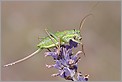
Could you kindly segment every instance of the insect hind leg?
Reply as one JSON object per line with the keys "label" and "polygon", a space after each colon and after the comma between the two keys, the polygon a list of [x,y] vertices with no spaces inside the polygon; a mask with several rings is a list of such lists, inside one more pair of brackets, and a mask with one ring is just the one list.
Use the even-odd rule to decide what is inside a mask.
{"label": "insect hind leg", "polygon": [[46,33],[54,44],[55,44],[55,46],[58,50],[58,56],[60,53],[60,44],[59,46],[60,42],[60,37],[59,40],[59,44],[57,46],[55,42],[54,43],[54,38],[58,43],[58,38],[52,34],[47,31],[47,29],[45,29]]}
{"label": "insect hind leg", "polygon": [[52,51],[48,48],[46,49],[50,52]]}
{"label": "insect hind leg", "polygon": [[47,30],[46,28],[45,30],[46,34],[47,34],[53,43],[55,44],[56,48],[58,48],[58,47],[54,41],[55,40],[52,40],[56,38],[53,38]]}

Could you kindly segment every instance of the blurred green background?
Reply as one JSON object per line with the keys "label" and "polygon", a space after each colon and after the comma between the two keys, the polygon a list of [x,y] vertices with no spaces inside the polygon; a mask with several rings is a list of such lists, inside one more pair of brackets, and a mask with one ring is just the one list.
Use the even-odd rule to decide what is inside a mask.
{"label": "blurred green background", "polygon": [[[120,70],[121,64],[120,66],[121,56],[120,51],[121,18],[121,10],[120,12],[121,3],[115,1],[109,2],[96,2],[72,1],[62,2],[64,1],[58,2],[60,1],[52,2],[54,1],[49,2],[39,1],[24,1],[18,2],[12,1],[8,2],[4,0],[1,4],[2,10],[1,11],[2,18],[1,22],[2,26],[2,51],[2,65],[9,63],[22,58],[30,54],[36,50],[37,48],[36,46],[39,42],[38,37],[45,37],[46,35],[45,31],[43,30],[46,28],[51,32],[61,31],[73,29],[78,29],[80,22],[84,16],[85,16],[90,13],[94,13],[94,17],[89,17],[85,23],[85,24],[82,30],[83,42],[86,55],[86,57],[82,56],[81,55],[81,60],[78,65],[79,65],[78,71],[80,71],[84,74],[87,74],[86,73],[90,75],[89,80],[92,81],[115,81],[120,80]],[[51,77],[51,74],[56,73],[59,71],[53,68],[49,69],[45,67],[45,64],[54,64],[54,63],[51,57],[44,58],[44,52],[48,50],[43,50],[43,51],[39,53],[33,57],[21,63],[8,67],[5,68],[1,67],[2,71],[1,70],[2,75],[1,79],[5,81],[36,81],[63,80],[65,80],[59,77]],[[81,45],[76,49],[74,49],[74,53],[81,49]]]}

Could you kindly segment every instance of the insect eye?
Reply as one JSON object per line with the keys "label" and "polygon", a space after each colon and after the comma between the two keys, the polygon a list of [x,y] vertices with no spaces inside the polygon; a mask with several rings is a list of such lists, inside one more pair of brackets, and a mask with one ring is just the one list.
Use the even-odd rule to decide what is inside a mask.
{"label": "insect eye", "polygon": [[76,36],[72,37],[75,39],[76,39]]}
{"label": "insect eye", "polygon": [[79,40],[82,40],[82,37],[80,37]]}

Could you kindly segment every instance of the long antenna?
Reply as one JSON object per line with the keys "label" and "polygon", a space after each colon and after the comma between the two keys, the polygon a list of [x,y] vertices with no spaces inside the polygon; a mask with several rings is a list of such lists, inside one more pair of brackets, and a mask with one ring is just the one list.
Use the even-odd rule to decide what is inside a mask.
{"label": "long antenna", "polygon": [[[93,17],[93,14],[89,14],[87,15],[82,19],[79,27],[79,31],[80,31],[82,30],[81,29],[83,26],[85,22],[86,18],[92,15]],[[83,49],[83,43],[82,46],[82,50],[85,57],[84,47]],[[81,35],[81,31],[80,33],[80,37]]]}
{"label": "long antenna", "polygon": [[93,12],[91,11],[95,10],[95,8],[101,3],[98,1],[90,8],[92,9],[88,12]]}
{"label": "long antenna", "polygon": [[89,14],[85,16],[81,21],[79,28],[80,31],[83,26],[85,22],[86,18],[92,15],[93,17],[93,14]]}
{"label": "long antenna", "polygon": [[28,59],[29,58],[33,56],[41,50],[40,48],[31,54],[21,59],[11,63],[4,65],[4,67],[12,66],[13,65],[21,62]]}

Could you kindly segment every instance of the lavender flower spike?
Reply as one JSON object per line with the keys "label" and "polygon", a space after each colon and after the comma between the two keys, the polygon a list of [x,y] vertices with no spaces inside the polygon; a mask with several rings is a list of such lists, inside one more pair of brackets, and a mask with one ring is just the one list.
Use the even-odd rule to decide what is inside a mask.
{"label": "lavender flower spike", "polygon": [[[69,41],[69,45],[61,45],[60,50],[60,54],[57,53],[58,49],[54,49],[54,51],[50,52],[46,52],[45,55],[45,57],[50,56],[54,59],[55,64],[53,65],[46,65],[47,68],[52,68],[52,67],[56,69],[58,69],[59,72],[55,74],[50,75],[55,77],[58,76],[60,76],[62,78],[67,79],[65,80],[78,81],[88,81],[88,76],[90,75],[86,74],[84,77],[81,73],[82,72],[79,72],[77,73],[78,66],[78,62],[80,59],[79,55],[83,53],[82,51],[79,51],[74,55],[73,56],[72,49],[77,47],[78,45],[79,44],[71,40]],[[77,74],[77,80],[76,78],[75,80],[75,75]]]}

